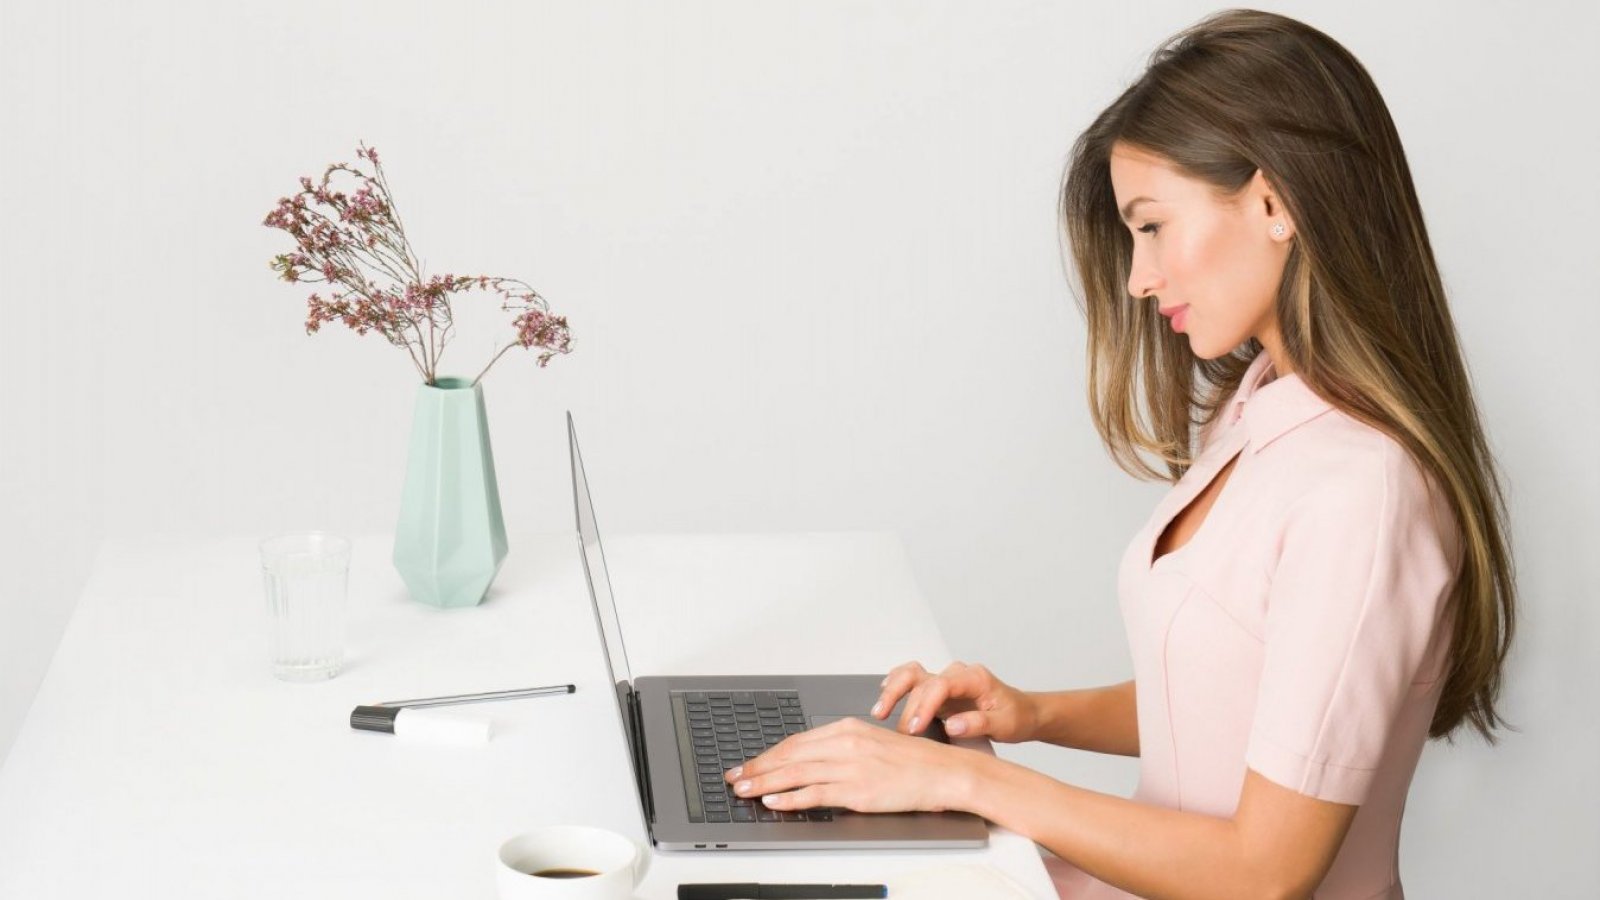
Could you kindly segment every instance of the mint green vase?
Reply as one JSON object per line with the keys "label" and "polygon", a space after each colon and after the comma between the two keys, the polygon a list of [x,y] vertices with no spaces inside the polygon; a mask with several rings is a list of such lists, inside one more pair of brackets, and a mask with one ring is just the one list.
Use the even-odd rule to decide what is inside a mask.
{"label": "mint green vase", "polygon": [[464,378],[438,378],[436,385],[421,384],[417,394],[393,560],[413,599],[431,606],[446,608],[475,606],[482,601],[508,552],[481,385]]}

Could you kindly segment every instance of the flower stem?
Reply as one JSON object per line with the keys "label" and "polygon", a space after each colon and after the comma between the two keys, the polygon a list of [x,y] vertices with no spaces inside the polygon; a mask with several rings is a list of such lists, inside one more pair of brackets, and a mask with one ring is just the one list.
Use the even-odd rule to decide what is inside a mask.
{"label": "flower stem", "polygon": [[501,356],[517,344],[514,342],[502,348],[490,361],[472,382],[472,385],[477,385],[480,380]]}

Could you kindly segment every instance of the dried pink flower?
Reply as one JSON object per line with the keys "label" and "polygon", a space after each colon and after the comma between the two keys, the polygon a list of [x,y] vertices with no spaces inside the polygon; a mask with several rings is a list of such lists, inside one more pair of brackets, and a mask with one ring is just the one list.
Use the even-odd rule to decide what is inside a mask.
{"label": "dried pink flower", "polygon": [[[375,149],[362,144],[355,155],[373,165],[372,175],[351,164],[335,163],[327,166],[319,183],[301,176],[299,193],[281,198],[262,224],[284,231],[296,240],[296,252],[275,255],[270,266],[284,281],[334,284],[339,290],[326,299],[313,292],[307,302],[306,333],[315,334],[323,324],[337,321],[361,335],[375,330],[396,346],[404,346],[427,384],[436,384],[439,359],[454,330],[450,295],[467,290],[493,290],[503,298],[501,309],[519,312],[512,323],[517,337],[499,350],[474,380],[474,384],[512,347],[541,348],[537,363],[542,368],[556,355],[571,352],[566,317],[550,315],[547,302],[523,281],[487,276],[425,275],[405,235]],[[353,182],[353,193],[337,189],[333,178]]]}

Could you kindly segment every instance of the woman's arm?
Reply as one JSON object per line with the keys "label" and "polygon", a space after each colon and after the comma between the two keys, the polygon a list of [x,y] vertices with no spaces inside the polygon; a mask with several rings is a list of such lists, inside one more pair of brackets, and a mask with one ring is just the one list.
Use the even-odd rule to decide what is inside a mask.
{"label": "woman's arm", "polygon": [[1029,769],[991,756],[974,753],[964,795],[955,805],[1030,838],[1100,880],[1144,897],[1221,898],[1239,900],[1309,897],[1331,865],[1358,807],[1318,800],[1283,787],[1248,769],[1238,808],[1232,820],[1156,807],[1071,786]]}
{"label": "woman's arm", "polygon": [[1312,798],[1280,786],[1248,768],[1233,818],[1222,818],[1139,803],[1078,788],[979,750],[912,737],[850,717],[791,736],[760,756],[726,773],[738,796],[758,798],[771,809],[792,810],[821,806],[843,807],[860,812],[957,809],[973,812],[1039,843],[1096,878],[1142,896],[1247,900],[1307,897],[1326,875],[1358,807]]}
{"label": "woman's arm", "polygon": [[1066,747],[1102,753],[1136,757],[1140,752],[1136,713],[1135,682],[1130,680],[1119,684],[1100,688],[1053,692],[1032,692],[1039,722],[1032,738]]}

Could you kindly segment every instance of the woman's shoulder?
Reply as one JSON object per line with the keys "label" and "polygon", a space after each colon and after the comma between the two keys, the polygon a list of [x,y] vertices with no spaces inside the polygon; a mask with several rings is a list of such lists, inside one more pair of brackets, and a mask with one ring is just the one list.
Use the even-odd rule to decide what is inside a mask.
{"label": "woman's shoulder", "polygon": [[[1222,400],[1209,420],[1198,428],[1198,455],[1217,445],[1237,440],[1252,454],[1259,484],[1272,487],[1282,498],[1319,497],[1334,500],[1379,502],[1384,497],[1422,498],[1434,490],[1434,480],[1398,438],[1317,396],[1299,383],[1287,384],[1273,398],[1250,398],[1240,415],[1232,409],[1232,395]],[[1255,401],[1268,403],[1260,409],[1249,408]]]}
{"label": "woman's shoulder", "polygon": [[1322,493],[1355,490],[1415,493],[1427,489],[1427,480],[1423,468],[1396,437],[1335,407],[1315,417],[1280,438],[1261,455],[1270,458],[1310,491]]}
{"label": "woman's shoulder", "polygon": [[1395,436],[1335,408],[1288,434],[1262,454],[1264,466],[1281,488],[1280,500],[1287,513],[1286,524],[1297,520],[1313,527],[1377,528],[1399,532],[1418,528],[1431,533],[1454,550],[1456,528],[1451,510],[1434,478]]}

